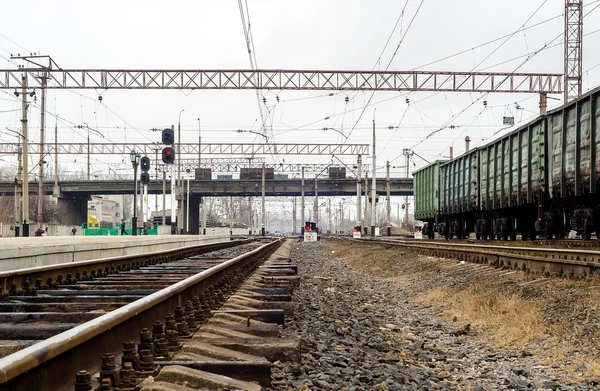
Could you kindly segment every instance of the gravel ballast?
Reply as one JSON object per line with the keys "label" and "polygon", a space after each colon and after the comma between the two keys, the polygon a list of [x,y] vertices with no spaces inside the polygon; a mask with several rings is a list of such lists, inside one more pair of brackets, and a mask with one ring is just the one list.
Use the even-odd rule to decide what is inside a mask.
{"label": "gravel ballast", "polygon": [[588,385],[573,386],[562,384],[553,369],[537,364],[526,351],[509,353],[491,348],[475,340],[469,334],[469,326],[442,319],[429,307],[414,302],[408,286],[364,274],[351,268],[341,259],[335,257],[324,243],[292,243],[291,259],[298,267],[302,285],[294,292],[295,310],[282,334],[303,338],[302,363],[275,363],[273,370],[273,389],[282,390],[558,390],[594,390]]}

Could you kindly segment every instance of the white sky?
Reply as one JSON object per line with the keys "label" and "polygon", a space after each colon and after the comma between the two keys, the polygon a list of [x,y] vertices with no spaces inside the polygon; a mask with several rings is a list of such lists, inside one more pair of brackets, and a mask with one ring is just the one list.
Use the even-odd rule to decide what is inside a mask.
{"label": "white sky", "polygon": [[[562,41],[563,22],[564,0],[445,1],[424,0],[411,28],[406,31],[421,1],[307,0],[303,1],[247,0],[247,4],[258,68],[273,69],[371,70],[385,69],[402,36],[406,34],[388,70],[428,69],[465,71],[482,70],[561,73],[563,69],[563,45],[541,51],[520,67],[525,59],[506,61]],[[10,54],[33,52],[50,55],[62,68],[231,69],[250,69],[238,2],[230,1],[56,1],[33,0],[4,2],[0,41],[0,67],[15,68],[7,59]],[[448,147],[454,145],[455,155],[464,151],[464,136],[471,136],[472,146],[491,141],[509,129],[499,132],[503,115],[515,115],[516,121],[534,118],[539,111],[537,94],[491,94],[486,97],[488,108],[483,107],[479,94],[410,92],[408,110],[404,93],[376,92],[371,102],[389,101],[372,105],[359,117],[372,92],[341,92],[331,97],[322,91],[264,91],[270,115],[266,125],[277,143],[341,143],[339,133],[320,130],[329,126],[351,135],[346,143],[371,143],[372,108],[376,108],[378,166],[384,166],[387,159],[397,166],[403,164],[402,148],[410,148],[429,161],[448,154]],[[59,141],[84,142],[87,132],[65,126],[86,124],[102,133],[106,140],[92,132],[92,142],[111,141],[146,142],[159,141],[160,134],[148,130],[176,124],[181,109],[182,142],[195,142],[198,138],[197,118],[201,117],[203,142],[262,142],[259,136],[235,133],[235,129],[260,130],[260,118],[255,91],[55,91],[48,92],[48,111],[67,120],[59,124]],[[584,38],[584,91],[600,84],[600,32],[600,1],[584,0],[584,33],[592,33]],[[20,105],[11,91],[0,92],[0,139],[4,142],[17,140],[5,127],[20,128]],[[551,21],[517,33],[503,45],[504,39],[427,67],[421,66],[516,31],[531,17],[526,27],[557,17]],[[266,161],[307,162],[330,162],[330,156],[268,156]],[[85,170],[85,157],[61,156],[60,165],[74,171]],[[107,172],[107,163],[121,163],[118,157],[94,156],[91,171]],[[30,109],[31,140],[39,141],[39,107]],[[406,2],[406,10],[383,55],[379,57]],[[50,131],[45,141],[53,142],[54,118],[46,120]],[[447,123],[457,129],[444,129],[425,141],[425,137]],[[560,105],[562,96],[553,96],[549,107]],[[120,168],[126,172],[131,169],[127,157]],[[413,159],[417,168],[426,163],[419,158]],[[403,176],[403,170],[393,169],[394,176]],[[523,110],[515,110],[514,102],[519,102]],[[353,163],[351,156],[343,160]]]}

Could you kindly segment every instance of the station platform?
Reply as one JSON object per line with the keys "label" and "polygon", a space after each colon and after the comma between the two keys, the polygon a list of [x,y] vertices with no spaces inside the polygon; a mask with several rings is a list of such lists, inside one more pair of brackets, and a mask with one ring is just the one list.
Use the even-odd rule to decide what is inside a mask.
{"label": "station platform", "polygon": [[187,246],[225,242],[230,240],[229,235],[223,234],[202,236],[194,235],[142,236],[55,236],[4,238],[0,238],[0,271],[12,270],[72,262],[90,260],[149,252],[160,251]]}

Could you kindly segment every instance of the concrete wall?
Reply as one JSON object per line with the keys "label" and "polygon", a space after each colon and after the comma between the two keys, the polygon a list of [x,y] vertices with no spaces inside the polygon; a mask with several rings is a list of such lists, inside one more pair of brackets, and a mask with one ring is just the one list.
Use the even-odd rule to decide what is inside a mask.
{"label": "concrete wall", "polygon": [[6,238],[0,240],[0,271],[4,271],[49,265],[127,255],[166,250],[181,247],[230,241],[229,235],[216,234],[204,237],[198,236],[151,236],[121,237],[117,236],[107,237],[102,236],[94,237],[77,236],[29,238]]}

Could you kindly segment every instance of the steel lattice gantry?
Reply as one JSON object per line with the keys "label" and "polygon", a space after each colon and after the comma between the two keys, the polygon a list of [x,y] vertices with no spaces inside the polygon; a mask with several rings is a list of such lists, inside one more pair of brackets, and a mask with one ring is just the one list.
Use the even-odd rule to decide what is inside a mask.
{"label": "steel lattice gantry", "polygon": [[582,38],[583,34],[583,0],[565,0],[565,19],[564,42],[564,102],[566,103],[579,97],[582,93],[582,56],[583,42]]}
{"label": "steel lattice gantry", "polygon": [[455,92],[490,92],[553,93],[562,93],[563,75],[547,73],[471,72],[423,71],[356,71],[334,70],[197,70],[91,69],[57,69],[53,66],[46,68],[25,68],[0,70],[0,89],[18,89],[22,87],[24,77],[29,88],[42,88],[42,80],[47,77],[47,89],[165,89],[278,90],[386,91],[432,91]]}
{"label": "steel lattice gantry", "polygon": [[[276,154],[299,155],[338,155],[369,155],[369,144],[244,144],[240,143],[198,144],[185,144],[181,143],[181,155],[196,155],[200,153],[204,155],[214,154],[233,155],[261,155]],[[136,150],[143,154],[152,155],[156,153],[157,145],[150,143],[145,144],[127,143],[62,143],[57,146],[56,154],[79,154],[106,155],[114,154],[121,155],[128,155],[131,150]],[[0,153],[9,154],[18,154],[18,143],[0,143]],[[41,146],[39,143],[28,143],[29,154],[35,153],[39,155]],[[55,153],[53,144],[43,144],[44,154]]]}

